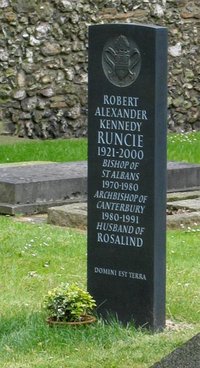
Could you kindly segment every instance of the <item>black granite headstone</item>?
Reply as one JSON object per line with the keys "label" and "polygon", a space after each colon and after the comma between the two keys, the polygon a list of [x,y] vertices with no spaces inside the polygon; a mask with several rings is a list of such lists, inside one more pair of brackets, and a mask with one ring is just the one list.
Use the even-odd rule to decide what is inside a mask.
{"label": "black granite headstone", "polygon": [[111,313],[124,323],[134,321],[137,326],[145,326],[155,330],[161,329],[165,324],[165,239],[166,169],[166,121],[167,29],[162,27],[131,24],[92,25],[89,30],[89,125],[88,186],[88,289],[97,301],[99,314],[106,318]]}

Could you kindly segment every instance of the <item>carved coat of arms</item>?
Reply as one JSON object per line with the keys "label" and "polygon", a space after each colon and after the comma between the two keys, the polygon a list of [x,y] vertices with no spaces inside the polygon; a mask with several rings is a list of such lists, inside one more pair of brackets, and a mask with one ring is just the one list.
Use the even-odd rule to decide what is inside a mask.
{"label": "carved coat of arms", "polygon": [[137,78],[139,74],[141,65],[141,58],[140,53],[134,41],[130,41],[123,35],[122,35],[110,40],[105,44],[102,55],[102,64],[104,72],[108,80],[113,84],[120,87],[124,87],[128,86],[134,82]]}

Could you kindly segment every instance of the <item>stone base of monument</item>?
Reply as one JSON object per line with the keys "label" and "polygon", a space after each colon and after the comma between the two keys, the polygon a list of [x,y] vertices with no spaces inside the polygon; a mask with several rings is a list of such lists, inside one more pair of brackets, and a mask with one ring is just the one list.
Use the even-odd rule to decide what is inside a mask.
{"label": "stone base of monument", "polygon": [[200,334],[198,334],[184,344],[179,348],[174,351],[166,357],[159,362],[154,364],[151,368],[198,368],[200,365]]}
{"label": "stone base of monument", "polygon": [[190,226],[196,224],[200,224],[200,191],[195,191],[193,192],[188,192],[174,193],[168,194],[167,207],[167,224],[168,228],[176,228],[186,226]]}
{"label": "stone base of monument", "polygon": [[72,227],[76,227],[82,229],[86,229],[87,227],[87,206],[86,202],[84,203],[77,203],[50,208],[48,210],[48,217],[47,222],[51,224],[62,226]]}
{"label": "stone base of monument", "polygon": [[24,214],[30,214],[46,212],[48,207],[62,205],[68,203],[80,202],[86,200],[87,190],[87,167],[86,162],[75,162],[71,163],[51,163],[19,165],[0,165],[0,213],[12,215],[19,213]]}
{"label": "stone base of monument", "polygon": [[168,172],[167,179],[167,184],[168,192],[184,191],[189,190],[194,190],[199,188],[200,184],[200,165],[198,164],[194,164],[175,162],[168,162],[167,167]]}
{"label": "stone base of monument", "polygon": [[[64,163],[33,163],[6,165],[0,165],[0,213],[12,215],[19,214],[30,214],[47,212],[48,207],[58,206],[70,203],[85,201],[87,196],[87,162],[83,161],[82,162]],[[168,192],[193,191],[199,187],[200,179],[200,165],[196,165],[181,163],[169,162],[167,171],[168,177]],[[190,192],[192,199],[192,192]]]}

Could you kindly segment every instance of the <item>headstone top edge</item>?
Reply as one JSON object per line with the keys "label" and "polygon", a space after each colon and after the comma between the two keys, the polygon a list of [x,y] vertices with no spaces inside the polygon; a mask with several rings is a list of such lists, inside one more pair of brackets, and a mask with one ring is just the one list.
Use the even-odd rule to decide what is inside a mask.
{"label": "headstone top edge", "polygon": [[132,26],[142,27],[147,29],[158,30],[167,30],[167,27],[152,24],[134,23],[110,23],[108,24],[101,24],[89,25],[89,29],[100,28],[105,28],[120,27],[124,27],[128,28]]}

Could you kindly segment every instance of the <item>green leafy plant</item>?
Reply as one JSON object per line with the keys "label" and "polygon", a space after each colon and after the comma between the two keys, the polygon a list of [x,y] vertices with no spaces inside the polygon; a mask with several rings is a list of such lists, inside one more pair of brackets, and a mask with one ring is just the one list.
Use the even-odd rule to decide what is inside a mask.
{"label": "green leafy plant", "polygon": [[56,321],[65,321],[70,322],[81,321],[85,315],[89,315],[95,307],[96,305],[95,301],[91,295],[86,291],[80,288],[76,283],[72,284],[66,283],[67,284],[62,283],[61,285],[48,292],[47,296],[45,297],[44,304],[45,308],[49,313],[49,317]]}

